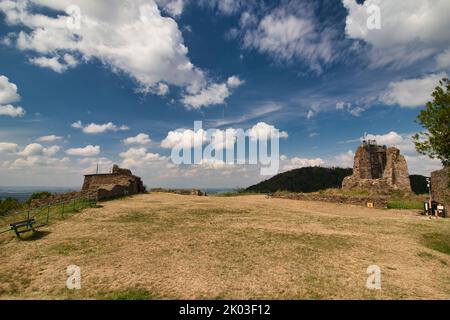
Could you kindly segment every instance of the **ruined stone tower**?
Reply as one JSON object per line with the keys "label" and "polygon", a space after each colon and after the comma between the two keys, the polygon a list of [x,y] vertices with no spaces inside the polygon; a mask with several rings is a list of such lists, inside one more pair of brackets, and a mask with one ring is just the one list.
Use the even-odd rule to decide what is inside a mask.
{"label": "ruined stone tower", "polygon": [[433,200],[445,205],[446,208],[450,208],[450,167],[445,167],[442,169],[431,173],[431,187]]}
{"label": "ruined stone tower", "polygon": [[400,153],[399,148],[382,146],[377,145],[376,141],[370,140],[363,143],[356,152],[354,162],[353,175],[345,178],[342,187],[344,189],[360,189],[378,192],[383,192],[397,190],[407,192],[411,192],[411,188],[409,174],[407,164],[405,158]]}

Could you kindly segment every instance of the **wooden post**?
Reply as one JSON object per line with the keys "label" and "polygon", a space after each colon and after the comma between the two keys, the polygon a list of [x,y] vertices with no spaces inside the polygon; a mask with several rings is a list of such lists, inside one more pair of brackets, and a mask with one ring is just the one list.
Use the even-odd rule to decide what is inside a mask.
{"label": "wooden post", "polygon": [[[428,178],[426,179],[427,183],[427,186],[429,190],[429,210],[431,211],[431,215],[433,215],[432,202],[432,197],[431,186],[431,182],[430,178]],[[428,213],[427,214],[428,216]]]}

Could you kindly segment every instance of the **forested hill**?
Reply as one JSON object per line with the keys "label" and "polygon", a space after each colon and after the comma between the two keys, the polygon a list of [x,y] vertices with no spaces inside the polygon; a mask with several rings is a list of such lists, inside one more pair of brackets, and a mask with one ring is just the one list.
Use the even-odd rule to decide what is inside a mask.
{"label": "forested hill", "polygon": [[[345,177],[352,174],[352,169],[348,168],[334,168],[312,167],[305,167],[278,174],[272,178],[250,187],[245,190],[249,192],[270,193],[278,191],[303,192],[302,193],[314,192],[331,188],[340,188]],[[426,177],[417,175],[412,175],[410,178],[413,191],[418,194],[427,193]]]}
{"label": "forested hill", "polygon": [[279,191],[302,192],[307,193],[332,188],[337,188],[341,187],[342,181],[345,177],[352,174],[352,169],[336,168],[310,167],[306,167],[293,170],[279,174],[267,180],[246,189],[245,191],[266,193]]}

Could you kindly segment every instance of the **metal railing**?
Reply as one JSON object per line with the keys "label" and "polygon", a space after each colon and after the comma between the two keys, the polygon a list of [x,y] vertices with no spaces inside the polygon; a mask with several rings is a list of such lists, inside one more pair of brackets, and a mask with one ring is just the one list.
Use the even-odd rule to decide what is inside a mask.
{"label": "metal railing", "polygon": [[76,213],[86,208],[96,206],[96,199],[78,198],[72,200],[53,203],[34,208],[30,208],[22,211],[4,215],[0,215],[0,234],[6,233],[11,231],[10,224],[15,222],[28,220],[31,219],[35,219],[37,225],[47,225],[52,221],[61,220],[66,218],[71,214]]}

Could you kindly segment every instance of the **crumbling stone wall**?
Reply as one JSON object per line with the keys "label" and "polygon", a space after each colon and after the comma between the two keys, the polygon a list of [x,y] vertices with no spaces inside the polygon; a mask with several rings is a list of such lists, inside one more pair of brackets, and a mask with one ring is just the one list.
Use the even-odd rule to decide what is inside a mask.
{"label": "crumbling stone wall", "polygon": [[441,170],[432,172],[431,175],[431,182],[432,194],[433,200],[445,205],[446,209],[450,208],[450,167],[447,167]]}
{"label": "crumbling stone wall", "polygon": [[106,174],[97,174],[87,175],[86,174],[81,193],[88,195],[95,194],[95,197],[100,201],[118,197],[128,195],[136,194],[145,192],[145,188],[140,177],[134,176],[130,170],[120,168],[116,165],[113,165],[112,173]]}
{"label": "crumbling stone wall", "polygon": [[392,147],[387,149],[387,160],[383,175],[383,178],[386,179],[388,185],[395,189],[412,192],[409,173],[406,160],[403,155],[400,154],[400,150],[396,148]]}
{"label": "crumbling stone wall", "polygon": [[129,190],[129,187],[122,185],[109,185],[101,187],[97,191],[97,199],[99,199],[99,201],[103,200],[116,198],[124,196],[131,194]]}
{"label": "crumbling stone wall", "polygon": [[105,186],[112,185],[119,185],[126,186],[129,190],[130,193],[140,193],[144,191],[143,189],[142,181],[137,177],[131,175],[113,174],[97,174],[95,175],[89,175],[85,176],[84,185],[83,183],[82,192],[90,190],[94,190]]}
{"label": "crumbling stone wall", "polygon": [[368,203],[372,203],[375,208],[380,208],[382,209],[387,208],[388,204],[389,196],[348,196],[332,195],[309,193],[289,193],[281,192],[273,194],[273,198],[281,198],[295,200],[307,201],[328,202],[334,203],[347,204],[366,207]]}
{"label": "crumbling stone wall", "polygon": [[407,164],[404,157],[397,148],[382,146],[377,145],[375,141],[365,141],[356,151],[353,171],[353,175],[345,178],[342,185],[342,189],[360,189],[384,193],[395,190],[399,190],[408,193],[412,192]]}

